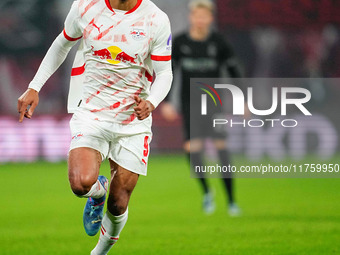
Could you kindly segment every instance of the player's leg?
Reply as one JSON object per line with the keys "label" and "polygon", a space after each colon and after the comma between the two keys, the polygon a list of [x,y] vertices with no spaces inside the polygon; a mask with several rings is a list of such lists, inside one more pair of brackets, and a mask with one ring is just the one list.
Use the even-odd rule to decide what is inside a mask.
{"label": "player's leg", "polygon": [[[184,144],[184,149],[187,155],[191,167],[191,171],[194,171],[195,166],[204,166],[203,153],[204,146],[202,137],[204,137],[202,134],[202,121],[200,116],[191,116],[189,107],[183,106],[183,116],[184,132],[186,140]],[[210,188],[207,180],[203,172],[195,173],[203,192],[203,200],[202,205],[203,211],[207,214],[213,213],[215,209],[215,205],[214,201],[213,194]],[[195,128],[189,128],[193,126]]]}
{"label": "player's leg", "polygon": [[[229,214],[232,216],[236,216],[240,214],[240,210],[236,204],[235,202],[234,193],[234,183],[231,172],[222,172],[222,178],[226,191],[228,199],[229,209]],[[217,150],[220,163],[224,166],[228,166],[231,165],[231,161],[229,152],[227,149],[226,145],[225,138],[221,138],[217,139],[214,139],[214,143],[215,147]]]}
{"label": "player's leg", "polygon": [[116,243],[123,228],[128,218],[128,204],[132,193],[137,183],[139,175],[127,170],[120,166],[116,163],[110,160],[111,172],[111,181],[108,201],[107,202],[107,211],[103,218],[99,241],[93,251],[92,249],[91,255],[103,255],[108,253],[112,246]]}
{"label": "player's leg", "polygon": [[[195,166],[204,166],[203,157],[203,142],[200,138],[200,128],[199,118],[192,118],[192,121],[196,120],[198,123],[190,123],[190,108],[184,105],[182,110],[183,114],[183,126],[185,138],[185,142],[183,147],[189,161],[191,168]],[[204,194],[209,194],[209,189],[207,181],[205,178],[204,173],[197,173],[199,182]],[[192,130],[190,129],[191,125],[196,126]]]}
{"label": "player's leg", "polygon": [[91,148],[81,147],[70,150],[68,164],[68,172],[70,185],[73,192],[79,197],[83,197],[88,198],[84,211],[83,220],[85,230],[88,235],[92,236],[96,234],[99,230],[103,216],[103,210],[106,197],[108,182],[105,176],[99,176],[99,171],[102,160],[101,153]]}
{"label": "player's leg", "polygon": [[83,218],[84,227],[87,234],[91,236],[95,235],[99,230],[101,225],[101,221],[103,217],[103,210],[105,202],[108,183],[107,177],[102,176],[98,176],[101,163],[103,158],[107,156],[109,148],[109,140],[110,136],[105,131],[107,127],[110,127],[110,124],[93,120],[85,114],[78,111],[78,112],[74,114],[70,122],[70,126],[72,137],[68,161],[69,171],[69,179],[72,190],[78,196],[88,198],[84,209]]}
{"label": "player's leg", "polygon": [[[200,139],[192,139],[194,140],[189,140],[184,143],[184,149],[187,155],[188,159],[191,164],[192,169],[196,166],[202,166],[204,165],[203,158],[203,152],[202,154],[203,148],[203,141]],[[209,190],[208,184],[205,178],[204,173],[200,172],[196,173],[204,194],[208,194]]]}
{"label": "player's leg", "polygon": [[81,197],[103,197],[103,191],[97,181],[97,180],[102,159],[101,158],[101,154],[97,151],[91,148],[82,147],[80,148],[75,148],[69,152],[68,163],[68,175],[71,188],[74,194]]}
{"label": "player's leg", "polygon": [[[196,138],[185,142],[184,146],[184,150],[185,150],[188,156],[189,161],[191,165],[192,170],[192,172],[196,165],[197,166],[204,166],[203,155],[203,140],[198,138]],[[214,212],[215,210],[215,205],[214,200],[213,193],[209,187],[207,180],[205,177],[204,173],[201,172],[195,173],[203,191],[203,199],[202,206],[203,210],[206,214],[210,214]]]}
{"label": "player's leg", "polygon": [[[221,164],[221,165],[226,166],[231,165],[230,156],[228,151],[226,148],[226,143],[224,139],[215,139],[214,142],[215,147],[218,153],[219,160]],[[223,182],[224,182],[227,193],[229,204],[233,203],[234,201],[233,186],[233,182],[231,173],[227,172],[222,172]]]}

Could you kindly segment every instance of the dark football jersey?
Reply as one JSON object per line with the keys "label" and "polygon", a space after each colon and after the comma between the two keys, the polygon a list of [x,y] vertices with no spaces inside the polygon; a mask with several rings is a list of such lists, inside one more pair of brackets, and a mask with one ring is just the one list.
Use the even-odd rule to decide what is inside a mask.
{"label": "dark football jersey", "polygon": [[205,41],[196,41],[191,38],[188,33],[181,34],[174,39],[173,44],[173,50],[172,55],[174,70],[179,70],[181,73],[181,86],[180,91],[182,108],[187,108],[190,100],[190,78],[214,78],[221,77],[226,68],[230,77],[235,78],[240,78],[240,73],[238,69],[233,51],[231,47],[219,33],[212,32]]}

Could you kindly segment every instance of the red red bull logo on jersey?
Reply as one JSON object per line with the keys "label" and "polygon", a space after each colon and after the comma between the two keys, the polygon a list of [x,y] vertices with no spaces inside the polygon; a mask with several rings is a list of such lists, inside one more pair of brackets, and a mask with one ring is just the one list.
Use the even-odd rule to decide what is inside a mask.
{"label": "red red bull logo on jersey", "polygon": [[93,55],[96,56],[97,56],[101,59],[112,59],[112,57],[111,52],[106,49],[100,49],[102,50],[94,51],[93,50]]}
{"label": "red red bull logo on jersey", "polygon": [[137,56],[137,54],[136,53],[134,57],[129,55],[125,52],[120,49],[119,47],[115,46],[111,46],[107,48],[94,51],[93,46],[92,47],[92,52],[93,56],[96,56],[103,60],[105,60],[111,64],[128,63],[136,64]]}

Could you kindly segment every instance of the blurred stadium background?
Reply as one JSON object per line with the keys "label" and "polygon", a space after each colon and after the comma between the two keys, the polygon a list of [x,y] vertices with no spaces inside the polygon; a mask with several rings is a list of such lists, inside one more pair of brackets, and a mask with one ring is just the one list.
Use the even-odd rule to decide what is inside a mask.
{"label": "blurred stadium background", "polygon": [[[17,115],[16,102],[34,75],[43,57],[51,43],[63,27],[63,22],[71,4],[71,0],[50,1],[42,0],[13,1],[2,0],[0,6],[0,77],[0,92],[2,96],[0,103],[0,162],[17,161],[33,161],[39,159],[54,161],[65,159],[69,144],[68,116],[66,112],[66,105],[70,72],[73,59],[71,55],[60,69],[48,82],[42,91],[40,104],[32,121],[28,121],[19,127],[16,119]],[[340,2],[331,0],[321,1],[304,0],[296,1],[274,1],[266,0],[254,1],[246,0],[238,1],[216,1],[217,7],[216,26],[233,46],[243,68],[245,77],[336,77],[340,75],[340,19],[338,14]],[[152,143],[153,153],[172,152],[181,152],[182,138],[180,120],[173,123],[165,122],[157,110],[154,115],[154,139]],[[172,23],[173,34],[176,35],[187,28],[187,1],[179,0],[156,0],[155,2],[168,14]],[[326,95],[340,95],[340,86],[334,86],[329,92],[321,85],[311,85],[312,92],[318,95],[321,102],[329,102]],[[237,152],[237,143],[231,142],[231,149]]]}
{"label": "blurred stadium background", "polygon": [[[61,68],[48,82],[40,93],[40,105],[36,110],[34,118],[19,125],[17,110],[17,99],[27,87],[49,46],[63,27],[63,21],[71,5],[72,0],[0,0],[0,190],[3,197],[3,205],[0,211],[0,254],[86,254],[97,241],[87,242],[81,228],[81,216],[83,201],[74,198],[68,189],[65,160],[67,156],[70,139],[68,122],[71,117],[65,112],[73,51]],[[340,254],[340,208],[339,179],[307,180],[252,180],[248,179],[238,180],[237,195],[245,215],[239,219],[228,218],[222,196],[217,195],[220,208],[214,217],[206,218],[200,211],[199,187],[189,177],[188,163],[182,153],[182,131],[180,119],[170,123],[165,121],[157,110],[154,115],[152,154],[149,172],[151,177],[144,178],[135,193],[132,203],[135,209],[121,242],[117,247],[117,254]],[[216,27],[233,46],[241,64],[245,77],[311,77],[334,78],[340,76],[340,0],[255,0],[217,0]],[[339,110],[340,85],[311,84],[305,85],[317,96],[313,105],[322,120],[329,129],[323,141],[318,134],[326,130],[312,130],[313,134],[296,153],[303,162],[320,157],[339,163],[339,133],[340,127]],[[271,154],[252,145],[261,143],[259,133],[256,141],[241,133],[235,132],[229,142],[229,148],[236,156],[234,162],[284,159],[288,154]],[[188,0],[155,0],[153,1],[170,16],[174,36],[187,28]],[[213,179],[218,194],[222,187]],[[60,211],[57,203],[67,203]],[[104,174],[108,175],[107,165],[104,163]],[[143,218],[147,213],[153,220]],[[319,141],[326,143],[324,148]]]}

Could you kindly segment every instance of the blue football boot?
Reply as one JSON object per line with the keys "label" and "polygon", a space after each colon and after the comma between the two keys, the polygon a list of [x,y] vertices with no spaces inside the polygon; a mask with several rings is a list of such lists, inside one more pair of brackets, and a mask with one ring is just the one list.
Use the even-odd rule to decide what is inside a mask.
{"label": "blue football boot", "polygon": [[89,197],[85,206],[83,216],[83,223],[85,230],[85,231],[89,236],[93,236],[97,234],[101,226],[101,224],[103,217],[103,211],[105,203],[106,198],[106,194],[108,186],[108,179],[104,176],[100,176],[99,175],[98,180],[105,190],[106,191],[104,196],[100,198],[97,199]]}

